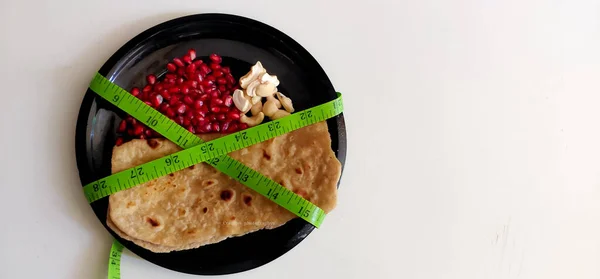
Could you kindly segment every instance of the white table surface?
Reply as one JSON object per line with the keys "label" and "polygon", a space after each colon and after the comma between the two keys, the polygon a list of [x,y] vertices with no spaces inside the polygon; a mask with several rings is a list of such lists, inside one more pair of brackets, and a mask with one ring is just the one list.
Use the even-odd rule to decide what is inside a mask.
{"label": "white table surface", "polygon": [[[339,206],[328,217],[323,227],[287,254],[264,267],[227,277],[231,278],[295,278],[600,278],[600,1],[439,1],[322,1],[155,1],[31,1],[5,0],[0,2],[0,92],[3,101],[0,112],[0,278],[106,278],[110,235],[99,223],[82,195],[74,158],[74,127],[83,92],[94,73],[115,50],[138,33],[165,20],[194,13],[223,12],[244,15],[270,24],[292,36],[313,54],[345,97],[348,144],[348,157],[339,195]],[[159,278],[198,278],[165,270],[126,252],[121,270],[124,279]]]}

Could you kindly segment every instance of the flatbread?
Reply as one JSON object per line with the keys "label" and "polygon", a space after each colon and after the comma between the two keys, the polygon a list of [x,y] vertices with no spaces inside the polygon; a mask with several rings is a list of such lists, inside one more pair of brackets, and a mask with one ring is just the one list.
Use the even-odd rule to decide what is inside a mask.
{"label": "flatbread", "polygon": [[[297,216],[203,162],[194,166],[123,191],[118,192],[109,196],[108,226],[120,236],[154,252],[166,252],[190,249],[221,241],[227,238],[244,235],[261,229],[272,229],[280,226]],[[307,199],[329,213],[335,206],[338,182],[341,172],[341,165],[331,148],[331,141],[326,122],[320,122],[231,153],[230,156]],[[179,147],[165,139],[133,140],[113,149],[112,166],[113,173],[180,151]],[[200,134],[203,140],[207,141],[223,136],[214,134]]]}

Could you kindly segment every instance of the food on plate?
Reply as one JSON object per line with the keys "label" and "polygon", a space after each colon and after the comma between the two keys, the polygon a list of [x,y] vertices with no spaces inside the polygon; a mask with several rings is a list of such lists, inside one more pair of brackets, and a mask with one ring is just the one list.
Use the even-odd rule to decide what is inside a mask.
{"label": "food on plate", "polygon": [[[109,209],[106,221],[110,228],[122,237],[154,252],[166,252],[190,249],[221,241],[227,238],[244,235],[258,230],[277,228],[297,216],[205,163],[201,163],[194,166],[114,194],[109,197]],[[320,122],[228,154],[233,158],[307,199],[327,212],[331,211],[336,205],[337,185],[342,167],[331,148],[331,141],[326,122]],[[136,139],[113,148],[112,169],[113,173],[177,152],[180,148],[166,139]],[[208,141],[222,136],[222,134],[198,134],[203,140]]]}
{"label": "food on plate", "polygon": [[[110,195],[107,223],[110,228],[123,238],[154,252],[168,252],[195,248],[259,230],[279,227],[297,216],[207,164],[201,163],[196,165],[119,192]],[[133,88],[130,93],[206,141],[210,140],[257,125],[265,121],[278,119],[294,113],[293,100],[278,91],[279,81],[276,75],[270,75],[259,61],[237,82],[228,67],[222,65],[223,57],[212,53],[206,62],[198,58],[195,50],[191,49],[183,57],[174,59],[166,65],[167,73],[160,77],[151,74],[146,77],[147,84],[141,89]],[[326,122],[323,121],[228,154],[233,158],[308,200],[327,212],[335,208],[338,182],[341,172],[341,165],[331,148],[331,141]],[[131,116],[127,117],[120,122],[117,131],[120,135],[113,150],[111,172],[115,173],[179,151],[179,147]]]}

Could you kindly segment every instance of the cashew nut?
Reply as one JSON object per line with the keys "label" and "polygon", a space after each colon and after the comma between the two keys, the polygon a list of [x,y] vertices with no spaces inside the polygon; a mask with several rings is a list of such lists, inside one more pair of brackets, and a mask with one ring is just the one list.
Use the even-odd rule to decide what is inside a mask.
{"label": "cashew nut", "polygon": [[288,112],[293,113],[294,111],[293,105],[291,99],[287,97],[280,92],[277,92],[277,96],[278,98],[281,102],[283,106]]}
{"label": "cashew nut", "polygon": [[274,75],[272,76],[265,72],[259,76],[259,79],[262,84],[269,83],[274,84],[274,86],[278,86],[279,85],[279,81],[277,77],[277,76]]}
{"label": "cashew nut", "polygon": [[261,101],[262,99],[262,97],[260,96],[255,96],[251,98],[251,102],[253,105]]}
{"label": "cashew nut", "polygon": [[246,113],[250,110],[252,106],[248,97],[246,96],[245,95],[243,91],[239,89],[234,90],[233,99],[234,104],[242,113]]}
{"label": "cashew nut", "polygon": [[270,117],[273,121],[274,120],[290,115],[290,113],[284,110],[278,110]]}
{"label": "cashew nut", "polygon": [[258,80],[254,80],[247,86],[246,90],[246,94],[251,97],[257,96],[256,95],[256,87],[260,85],[260,81]]}
{"label": "cashew nut", "polygon": [[244,123],[251,127],[260,124],[264,119],[264,114],[261,112],[258,113],[258,114],[251,117],[247,117],[246,115],[242,114],[240,118],[240,122],[243,123]]}
{"label": "cashew nut", "polygon": [[279,110],[280,104],[278,108],[276,101],[278,102],[275,98],[268,100],[264,105],[262,109],[263,112],[266,116],[271,117]]}
{"label": "cashew nut", "polygon": [[267,101],[271,101],[275,102],[276,106],[278,109],[281,108],[281,102],[272,95],[267,97]]}
{"label": "cashew nut", "polygon": [[276,93],[277,89],[275,85],[272,83],[264,83],[259,85],[258,85],[256,89],[255,94],[258,96],[264,97],[271,96]]}
{"label": "cashew nut", "polygon": [[263,110],[263,105],[261,101],[257,102],[252,106],[251,111],[252,115],[256,115]]}
{"label": "cashew nut", "polygon": [[260,75],[266,72],[259,60],[255,65],[251,67],[251,71],[242,77],[241,77],[239,81],[240,85],[243,89],[246,89],[249,84],[253,81],[257,79]]}

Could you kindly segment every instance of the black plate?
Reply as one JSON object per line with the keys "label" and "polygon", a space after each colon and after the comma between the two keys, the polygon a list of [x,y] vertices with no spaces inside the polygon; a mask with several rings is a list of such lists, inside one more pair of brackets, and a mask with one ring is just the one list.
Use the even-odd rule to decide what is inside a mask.
{"label": "black plate", "polygon": [[[144,77],[151,73],[160,75],[168,61],[175,57],[181,57],[190,48],[196,49],[199,57],[205,59],[211,53],[218,53],[224,57],[223,64],[231,67],[234,77],[239,78],[249,70],[251,65],[260,60],[269,72],[277,75],[281,83],[279,87],[280,91],[291,97],[297,110],[305,109],[334,99],[336,94],[330,80],[315,59],[295,41],[281,32],[265,24],[243,17],[221,14],[201,14],[174,19],[151,28],[137,36],[120,48],[102,67],[98,72],[126,90],[144,84]],[[313,226],[297,218],[279,228],[272,230],[265,230],[226,240],[219,243],[185,251],[168,253],[153,253],[119,237],[108,228],[106,229],[127,248],[139,256],[162,267],[186,273],[205,275],[227,274],[248,270],[265,264],[284,254],[300,242],[313,230]],[[121,111],[100,98],[88,89],[81,105],[76,130],[76,157],[81,181],[83,185],[109,175],[111,154],[116,138],[116,126],[124,115]],[[332,147],[343,166],[345,161],[346,141],[344,119],[341,115],[328,121],[332,142]],[[91,204],[96,215],[106,228],[108,198],[104,198]]]}

